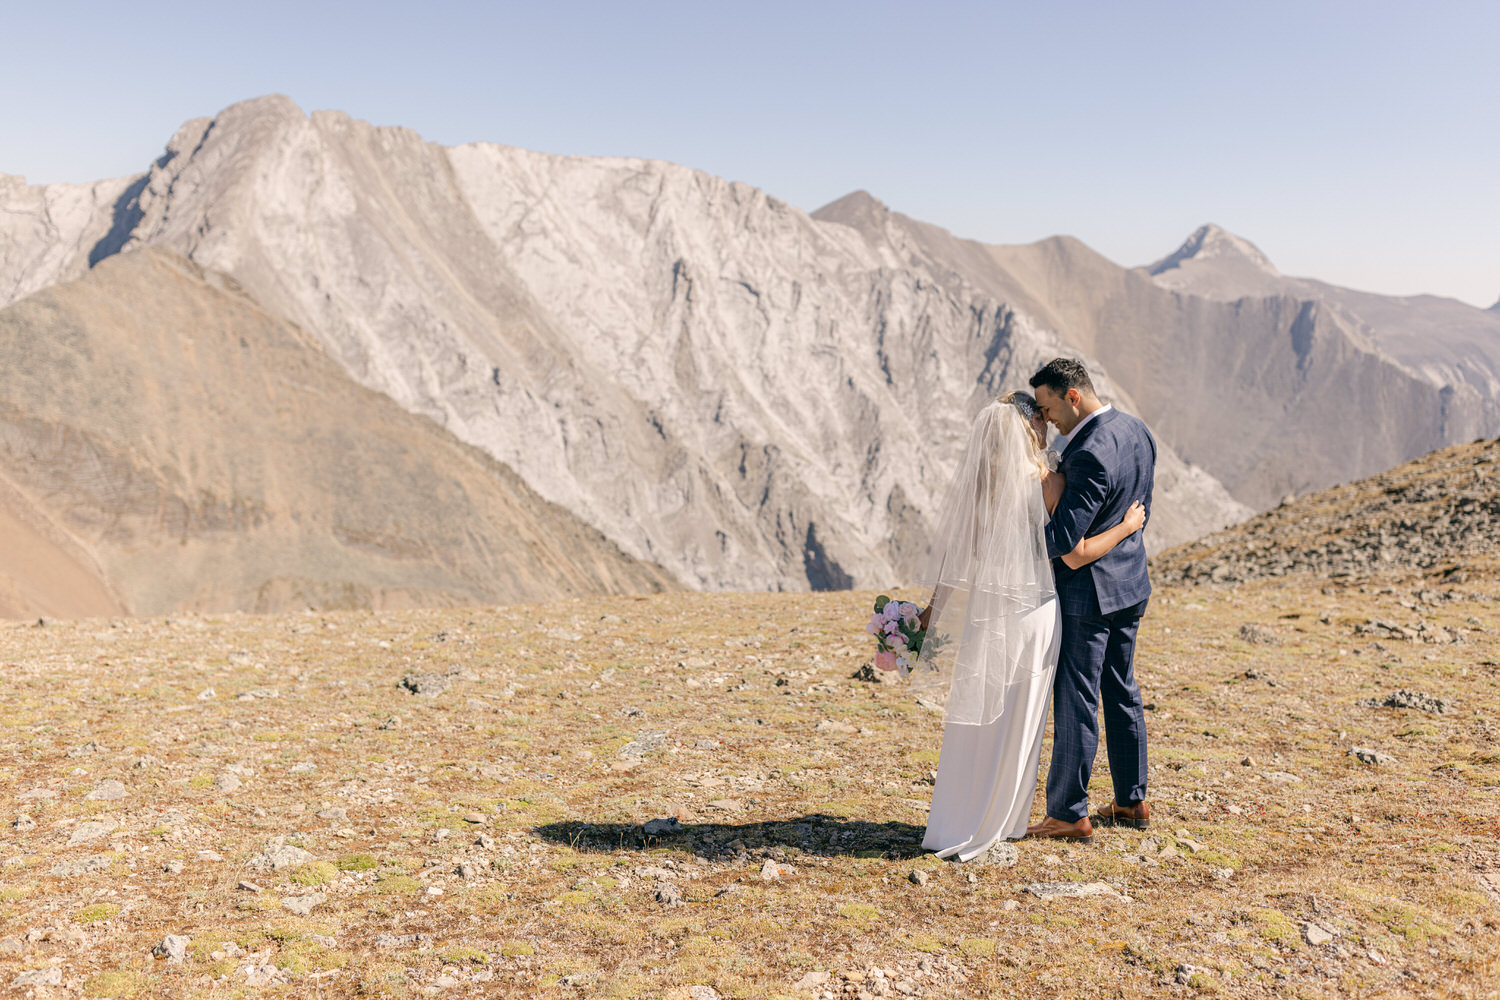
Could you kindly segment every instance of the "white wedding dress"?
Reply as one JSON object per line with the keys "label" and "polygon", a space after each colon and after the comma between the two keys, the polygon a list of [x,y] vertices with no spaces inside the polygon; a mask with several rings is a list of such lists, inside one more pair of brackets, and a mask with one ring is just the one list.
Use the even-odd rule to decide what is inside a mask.
{"label": "white wedding dress", "polygon": [[1044,537],[1047,514],[1042,496],[1036,441],[1026,417],[1013,403],[994,401],[977,416],[967,448],[938,519],[929,564],[922,582],[933,585],[932,622],[911,679],[914,694],[944,708],[945,729],[923,848],[965,861],[981,854],[997,840],[1024,837],[1036,791],[1040,750],[1059,652],[1060,614]]}
{"label": "white wedding dress", "polygon": [[922,846],[943,858],[954,856],[964,862],[985,852],[996,840],[1021,838],[1026,832],[1036,791],[1040,753],[1059,652],[1060,616],[1055,597],[1019,619],[1027,635],[1022,676],[1009,689],[1009,703],[1000,717],[987,724],[948,723],[945,727],[928,823]]}

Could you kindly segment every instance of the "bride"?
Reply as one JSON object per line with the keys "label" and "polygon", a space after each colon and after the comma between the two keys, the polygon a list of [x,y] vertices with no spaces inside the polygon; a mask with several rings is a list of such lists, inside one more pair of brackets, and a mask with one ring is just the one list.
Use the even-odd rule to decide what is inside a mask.
{"label": "bride", "polygon": [[[1024,837],[1036,788],[1039,754],[1059,651],[1059,613],[1043,530],[1066,485],[1044,448],[1046,424],[1032,395],[1013,391],[987,405],[976,418],[965,453],[939,516],[930,565],[921,582],[933,586],[933,597],[921,617],[928,634],[911,677],[915,694],[944,705],[945,726],[924,848],[965,862],[982,853],[998,840]],[[1137,502],[1120,525],[1084,540],[1061,560],[1074,569],[1098,559],[1145,524],[1145,509]]]}

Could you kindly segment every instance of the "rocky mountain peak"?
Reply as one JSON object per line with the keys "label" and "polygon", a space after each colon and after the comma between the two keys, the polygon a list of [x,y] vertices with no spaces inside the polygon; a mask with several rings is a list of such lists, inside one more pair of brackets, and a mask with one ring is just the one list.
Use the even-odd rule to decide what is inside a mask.
{"label": "rocky mountain peak", "polygon": [[1211,223],[1198,228],[1170,255],[1148,266],[1147,270],[1153,276],[1181,267],[1188,261],[1203,262],[1218,259],[1227,259],[1250,263],[1257,269],[1269,275],[1278,275],[1277,270],[1266,255],[1251,242]]}
{"label": "rocky mountain peak", "polygon": [[891,214],[889,207],[865,190],[858,189],[812,212],[811,217],[819,221],[839,223],[863,232],[884,227]]}

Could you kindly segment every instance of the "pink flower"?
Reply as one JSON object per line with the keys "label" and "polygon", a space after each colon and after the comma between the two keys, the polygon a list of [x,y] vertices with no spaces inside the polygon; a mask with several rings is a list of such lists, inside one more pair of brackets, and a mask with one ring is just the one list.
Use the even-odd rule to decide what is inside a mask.
{"label": "pink flower", "polygon": [[874,659],[874,666],[878,669],[885,671],[895,670],[897,666],[897,658],[894,652],[886,651],[882,651],[877,653]]}

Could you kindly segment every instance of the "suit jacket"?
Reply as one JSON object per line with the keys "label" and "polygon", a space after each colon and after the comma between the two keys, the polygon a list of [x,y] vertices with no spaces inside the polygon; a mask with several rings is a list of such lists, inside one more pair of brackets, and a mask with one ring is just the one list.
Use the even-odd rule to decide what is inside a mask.
{"label": "suit jacket", "polygon": [[1068,568],[1059,557],[1073,550],[1079,541],[1121,523],[1130,504],[1141,499],[1150,515],[1157,444],[1141,420],[1113,409],[1096,416],[1077,432],[1062,454],[1059,470],[1066,478],[1066,488],[1045,531],[1048,554],[1052,560],[1061,613],[1076,615],[1109,614],[1144,602],[1151,593],[1142,531],[1132,534],[1099,560],[1076,570]]}

